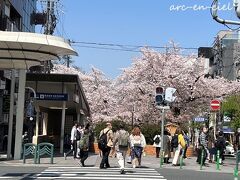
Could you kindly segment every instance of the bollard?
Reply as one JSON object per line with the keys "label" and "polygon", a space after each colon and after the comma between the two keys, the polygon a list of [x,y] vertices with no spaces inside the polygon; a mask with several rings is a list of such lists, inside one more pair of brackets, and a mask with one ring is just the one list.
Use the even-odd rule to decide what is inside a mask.
{"label": "bollard", "polygon": [[161,149],[160,154],[160,168],[162,168],[163,162],[164,155],[163,157],[163,155],[164,153]]}
{"label": "bollard", "polygon": [[200,170],[202,170],[203,163],[204,153],[204,147],[202,147],[201,154],[200,166]]}
{"label": "bollard", "polygon": [[183,149],[180,159],[180,169],[182,169],[183,163],[183,157],[185,149],[184,151]]}
{"label": "bollard", "polygon": [[234,170],[234,180],[238,180],[238,169],[236,167]]}
{"label": "bollard", "polygon": [[239,170],[238,166],[240,157],[240,151],[238,151],[236,155],[236,167],[234,169],[234,180],[238,180],[239,179],[238,176],[238,168]]}
{"label": "bollard", "polygon": [[217,164],[216,162],[217,168],[215,169],[220,170],[220,161],[219,163],[220,159],[220,152],[221,151],[217,150],[217,162],[216,160]]}

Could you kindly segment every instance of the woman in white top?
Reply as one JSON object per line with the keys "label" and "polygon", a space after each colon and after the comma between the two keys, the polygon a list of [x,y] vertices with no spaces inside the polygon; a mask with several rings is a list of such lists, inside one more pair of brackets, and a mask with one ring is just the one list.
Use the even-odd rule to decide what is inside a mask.
{"label": "woman in white top", "polygon": [[133,168],[135,168],[137,166],[141,166],[141,160],[142,154],[146,145],[146,141],[144,136],[141,132],[139,128],[140,127],[135,127],[132,131],[132,133],[129,138],[130,140],[131,156]]}

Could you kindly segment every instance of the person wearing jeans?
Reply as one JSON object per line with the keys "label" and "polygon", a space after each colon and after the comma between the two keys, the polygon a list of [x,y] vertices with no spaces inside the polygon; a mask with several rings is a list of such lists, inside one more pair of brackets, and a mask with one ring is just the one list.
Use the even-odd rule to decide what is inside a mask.
{"label": "person wearing jeans", "polygon": [[142,154],[146,145],[146,141],[144,136],[141,132],[140,128],[138,127],[134,127],[131,134],[129,138],[130,140],[131,155],[133,168],[141,166],[141,162]]}

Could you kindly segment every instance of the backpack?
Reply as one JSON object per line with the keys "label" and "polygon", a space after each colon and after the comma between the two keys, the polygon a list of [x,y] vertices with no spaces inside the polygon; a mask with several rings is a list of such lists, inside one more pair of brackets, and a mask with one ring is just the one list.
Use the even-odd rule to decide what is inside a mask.
{"label": "backpack", "polygon": [[88,137],[86,136],[88,135],[85,135],[80,139],[79,144],[79,148],[84,150],[89,148],[87,146],[87,142],[86,142]]}
{"label": "backpack", "polygon": [[77,131],[76,134],[76,139],[78,142],[81,138],[81,134],[79,130],[75,130]]}
{"label": "backpack", "polygon": [[122,132],[123,133],[119,132],[118,142],[119,146],[126,147],[128,147],[129,137],[129,133],[126,131]]}
{"label": "backpack", "polygon": [[154,141],[156,143],[154,144],[159,144],[160,143],[160,139],[159,136],[157,136]]}
{"label": "backpack", "polygon": [[173,148],[177,148],[178,146],[178,135],[174,135],[172,138],[171,144]]}
{"label": "backpack", "polygon": [[107,147],[107,134],[109,131],[109,129],[106,133],[102,132],[104,133],[100,136],[98,143],[98,148],[101,150],[105,150]]}

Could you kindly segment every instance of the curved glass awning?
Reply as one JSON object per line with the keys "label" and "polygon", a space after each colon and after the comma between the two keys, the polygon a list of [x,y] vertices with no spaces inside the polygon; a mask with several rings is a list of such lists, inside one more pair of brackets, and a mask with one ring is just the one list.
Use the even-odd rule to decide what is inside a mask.
{"label": "curved glass awning", "polygon": [[78,55],[76,51],[71,47],[68,41],[60,37],[42,34],[25,32],[16,32],[0,31],[0,69],[27,69],[32,66],[40,65],[41,61],[55,60],[62,56],[67,55]]}

